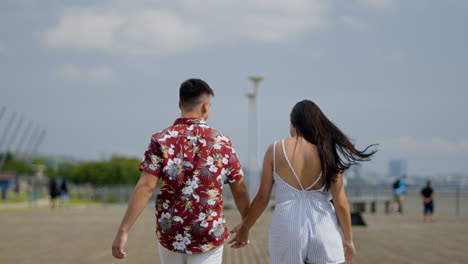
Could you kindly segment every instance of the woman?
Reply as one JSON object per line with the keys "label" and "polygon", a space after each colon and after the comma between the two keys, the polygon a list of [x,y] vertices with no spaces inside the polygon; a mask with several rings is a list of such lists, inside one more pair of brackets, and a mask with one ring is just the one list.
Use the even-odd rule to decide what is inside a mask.
{"label": "woman", "polygon": [[[361,151],[357,150],[345,135],[331,122],[327,118],[316,104],[307,99],[296,104],[291,113],[290,138],[274,143],[267,149],[263,164],[261,184],[257,195],[250,206],[247,216],[242,223],[232,231],[236,236],[228,243],[232,243],[234,248],[242,247],[249,243],[248,236],[249,231],[269,203],[273,185],[275,185],[275,193],[276,203],[269,235],[269,251],[272,264],[279,263],[341,263],[352,259],[355,253],[352,237],[350,211],[344,190],[342,172],[361,161],[367,161],[376,151],[367,151],[372,145]],[[337,220],[337,216],[342,229],[343,241],[340,235]],[[333,198],[333,204],[329,201]]]}
{"label": "woman", "polygon": [[69,199],[68,190],[67,184],[65,179],[63,179],[60,188],[60,196],[61,204],[64,205],[68,202]]}

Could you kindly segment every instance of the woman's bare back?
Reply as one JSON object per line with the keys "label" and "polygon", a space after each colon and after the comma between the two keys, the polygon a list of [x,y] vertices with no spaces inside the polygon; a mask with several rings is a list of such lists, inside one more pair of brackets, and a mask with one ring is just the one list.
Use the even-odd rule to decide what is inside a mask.
{"label": "woman's bare back", "polygon": [[[284,140],[284,152],[280,142],[276,142],[276,153],[273,154],[276,156],[276,173],[288,184],[292,187],[298,190],[303,190],[297,181],[299,180],[303,188],[306,189],[313,184],[321,174],[321,165],[317,147],[301,137],[293,137]],[[322,176],[310,191],[322,188],[324,183]],[[294,170],[294,173],[290,168],[287,160],[288,158],[291,165]],[[284,153],[288,156],[286,160]],[[298,179],[294,175],[295,171]]]}

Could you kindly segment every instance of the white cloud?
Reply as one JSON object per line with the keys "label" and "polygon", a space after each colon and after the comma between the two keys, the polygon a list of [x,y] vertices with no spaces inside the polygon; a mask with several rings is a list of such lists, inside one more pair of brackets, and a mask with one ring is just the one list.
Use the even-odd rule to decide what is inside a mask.
{"label": "white cloud", "polygon": [[355,17],[348,15],[346,15],[341,17],[341,22],[345,25],[349,27],[354,29],[363,31],[372,29],[371,28],[371,26],[361,21]]}
{"label": "white cloud", "polygon": [[358,4],[362,6],[372,8],[383,11],[386,11],[394,9],[396,5],[396,0],[357,0]]}
{"label": "white cloud", "polygon": [[[196,15],[203,25],[205,29],[209,30],[208,39],[219,34],[234,40],[244,39],[261,41],[266,42],[277,42],[288,41],[305,33],[325,28],[330,24],[329,17],[332,6],[332,2],[328,0],[292,0],[288,1],[278,0],[229,0],[225,1],[209,0],[195,1],[197,0],[184,0],[183,3],[184,8],[188,10],[197,10]],[[213,22],[215,22],[216,27],[213,27]]]}
{"label": "white cloud", "polygon": [[81,9],[67,9],[62,15],[58,24],[44,32],[43,36],[45,44],[49,47],[56,48],[91,49],[113,53],[132,54],[136,53],[153,54],[176,52],[190,47],[199,43],[200,35],[198,26],[185,23],[176,15],[169,11],[155,10],[141,10],[126,13],[124,10],[103,10]]}
{"label": "white cloud", "polygon": [[105,65],[87,68],[82,67],[82,68],[72,64],[65,64],[61,69],[56,70],[55,75],[58,79],[70,81],[78,81],[101,82],[107,82],[112,80],[113,76],[113,71],[109,66]]}
{"label": "white cloud", "polygon": [[113,43],[113,34],[124,21],[122,17],[117,14],[108,12],[98,12],[90,10],[72,9],[64,11],[60,18],[59,24],[44,33],[44,40],[49,47],[93,48],[100,49],[110,48]]}
{"label": "white cloud", "polygon": [[428,138],[416,138],[409,136],[402,136],[394,138],[381,140],[379,142],[381,145],[381,149],[402,151],[408,153],[428,153],[451,154],[468,153],[468,139],[460,139],[456,141],[450,141],[446,139],[438,137]]}
{"label": "white cloud", "polygon": [[70,8],[62,10],[57,23],[42,32],[41,36],[45,45],[50,48],[68,48],[82,50],[97,50],[116,54],[140,54],[163,55],[188,51],[195,48],[222,43],[248,40],[268,42],[276,42],[289,41],[311,31],[323,29],[329,24],[331,4],[331,0],[292,0],[288,1],[272,0],[229,0],[225,1],[205,0],[173,0],[171,6],[155,6],[154,2],[150,4],[144,0],[132,1],[132,5],[124,4],[117,0],[110,0],[103,6],[94,6],[75,8]]}

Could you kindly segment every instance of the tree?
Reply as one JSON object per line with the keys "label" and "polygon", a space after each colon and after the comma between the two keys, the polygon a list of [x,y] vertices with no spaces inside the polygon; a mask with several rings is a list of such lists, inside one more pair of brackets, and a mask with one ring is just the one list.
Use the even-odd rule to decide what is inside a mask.
{"label": "tree", "polygon": [[8,154],[1,154],[0,156],[0,160],[2,155],[7,155],[5,163],[2,169],[2,171],[7,171],[15,173],[24,174],[30,174],[33,172],[33,168],[27,163],[27,161],[22,160],[18,160],[10,153],[6,153]]}
{"label": "tree", "polygon": [[138,170],[139,160],[137,159],[118,156],[114,156],[108,161],[98,161],[81,163],[70,169],[68,176],[69,180],[78,183],[83,183],[88,182],[94,184],[135,184],[138,180],[140,174]]}

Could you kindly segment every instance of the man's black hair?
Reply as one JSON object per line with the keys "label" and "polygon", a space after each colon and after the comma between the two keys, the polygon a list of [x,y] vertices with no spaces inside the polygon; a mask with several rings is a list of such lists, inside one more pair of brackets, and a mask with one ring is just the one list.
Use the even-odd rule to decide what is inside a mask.
{"label": "man's black hair", "polygon": [[188,109],[192,109],[201,103],[204,95],[214,96],[214,92],[206,82],[200,79],[188,79],[181,84],[179,92],[179,97],[182,107]]}

